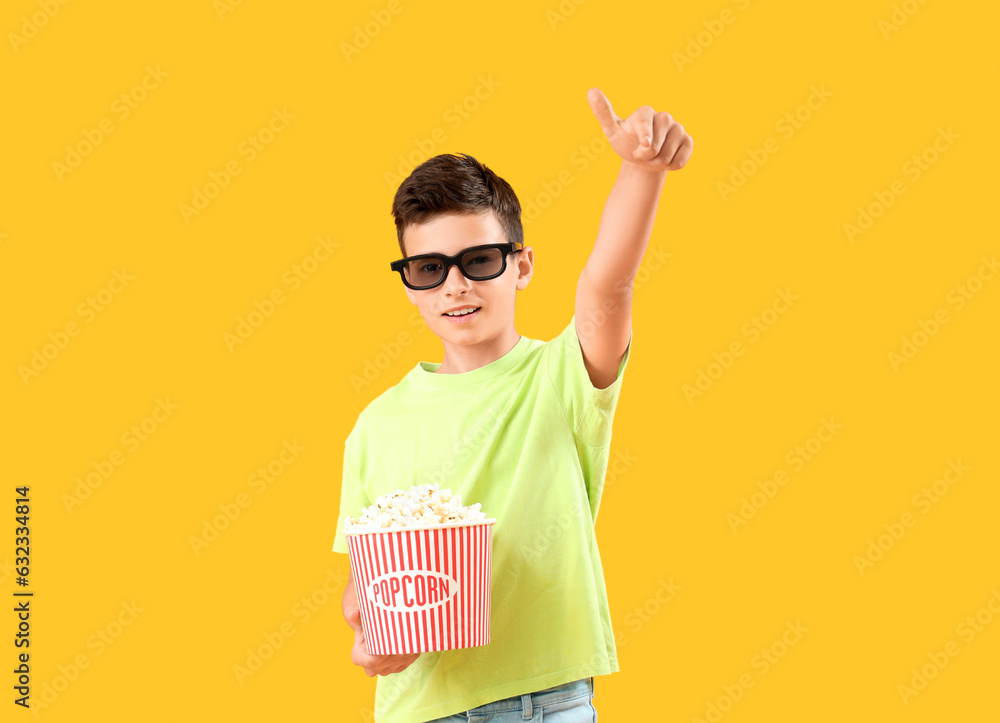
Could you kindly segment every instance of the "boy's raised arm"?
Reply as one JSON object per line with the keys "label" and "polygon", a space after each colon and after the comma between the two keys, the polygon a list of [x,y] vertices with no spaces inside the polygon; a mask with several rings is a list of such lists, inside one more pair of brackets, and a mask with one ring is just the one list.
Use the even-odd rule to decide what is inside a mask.
{"label": "boy's raised arm", "polygon": [[605,205],[594,246],[578,282],[575,303],[576,328],[588,373],[595,387],[602,389],[610,385],[615,379],[631,334],[631,312],[633,281],[643,259],[650,237],[663,185],[668,171],[680,169],[686,164],[693,150],[693,140],[667,112],[655,112],[651,106],[642,106],[625,120],[617,116],[605,95],[596,87],[588,91],[588,101],[612,147],[623,160],[618,176]]}

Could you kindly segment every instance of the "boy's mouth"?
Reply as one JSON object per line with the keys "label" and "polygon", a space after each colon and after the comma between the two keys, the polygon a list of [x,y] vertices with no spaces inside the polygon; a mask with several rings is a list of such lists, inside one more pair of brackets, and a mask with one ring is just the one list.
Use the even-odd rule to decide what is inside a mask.
{"label": "boy's mouth", "polygon": [[481,307],[467,307],[454,312],[441,314],[454,323],[464,323],[477,316]]}

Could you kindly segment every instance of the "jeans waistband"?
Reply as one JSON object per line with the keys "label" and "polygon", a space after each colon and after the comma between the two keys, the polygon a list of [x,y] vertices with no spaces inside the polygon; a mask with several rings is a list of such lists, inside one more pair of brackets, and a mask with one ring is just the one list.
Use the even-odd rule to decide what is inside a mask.
{"label": "jeans waistband", "polygon": [[593,694],[593,678],[586,678],[532,693],[498,700],[470,710],[469,714],[479,714],[517,711],[522,712],[524,720],[530,720],[533,714],[533,708],[545,707],[582,698],[590,698]]}

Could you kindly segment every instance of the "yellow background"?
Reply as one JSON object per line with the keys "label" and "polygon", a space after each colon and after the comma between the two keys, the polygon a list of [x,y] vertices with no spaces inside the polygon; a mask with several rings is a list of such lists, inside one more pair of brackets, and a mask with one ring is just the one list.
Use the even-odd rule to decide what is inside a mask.
{"label": "yellow background", "polygon": [[[536,256],[536,277],[519,298],[516,327],[523,336],[550,340],[573,314],[573,294],[621,160],[609,148],[583,167],[578,149],[604,137],[585,100],[588,87],[601,87],[622,119],[645,103],[674,115],[696,142],[689,166],[668,175],[650,247],[670,256],[641,271],[635,294],[633,354],[617,412],[611,471],[597,526],[622,672],[595,680],[601,721],[700,720],[742,679],[753,682],[717,721],[996,720],[998,651],[999,572],[997,329],[1000,277],[984,280],[960,310],[948,298],[1000,250],[995,219],[996,8],[980,3],[867,2],[514,3],[414,2],[284,3],[184,3],[68,2],[10,0],[0,16],[3,170],[0,176],[0,273],[4,487],[0,492],[3,594],[14,601],[14,486],[31,485],[31,669],[35,714],[49,720],[369,720],[376,683],[348,660],[352,637],[339,608],[347,557],[332,552],[344,440],[362,408],[421,360],[441,361],[440,341],[409,323],[413,310],[388,262],[399,257],[390,208],[401,157],[467,151],[508,179],[522,200],[546,206],[524,229]],[[4,721],[34,717],[13,704],[16,615],[0,615]],[[726,518],[780,469],[788,481],[735,533]],[[906,703],[898,688],[950,642],[958,654]],[[890,356],[942,307],[950,317],[908,362],[894,366]],[[224,339],[276,288],[285,300],[232,351]],[[187,221],[180,208],[235,159],[242,172]],[[906,189],[853,243],[843,228],[899,181]],[[238,148],[268,124],[276,107],[295,116],[251,161]],[[861,574],[856,560],[906,513],[916,522]],[[785,457],[817,434],[824,417],[844,426],[799,469]],[[737,340],[744,351],[690,402],[683,391]],[[115,125],[70,173],[53,170],[105,117]],[[296,290],[283,279],[327,237],[338,246]],[[929,509],[913,501],[959,459],[969,470]],[[797,621],[808,629],[766,672],[752,661]],[[744,328],[773,304],[778,288],[799,296],[754,342]],[[81,480],[116,453],[121,464],[87,498],[66,506]],[[249,477],[278,458],[286,441],[305,450],[262,490]],[[949,127],[957,137],[916,179],[903,170]],[[250,501],[211,543],[195,551],[190,540],[239,500]],[[149,66],[166,74],[123,119],[113,104],[143,82]],[[250,676],[233,672],[282,629],[294,633]],[[70,321],[78,328],[35,376],[22,373]],[[753,174],[731,194],[718,189],[744,161]],[[79,312],[111,284],[120,290],[99,313]],[[970,641],[958,626],[978,612],[984,622]],[[351,384],[369,363],[384,366],[365,387]],[[139,444],[122,439],[145,418],[151,433]],[[778,124],[797,110],[804,120],[789,138]],[[134,277],[123,289],[110,281],[123,268]],[[813,86],[833,94],[808,109]],[[157,399],[177,406],[155,423]],[[753,167],[769,137],[773,153]]]}

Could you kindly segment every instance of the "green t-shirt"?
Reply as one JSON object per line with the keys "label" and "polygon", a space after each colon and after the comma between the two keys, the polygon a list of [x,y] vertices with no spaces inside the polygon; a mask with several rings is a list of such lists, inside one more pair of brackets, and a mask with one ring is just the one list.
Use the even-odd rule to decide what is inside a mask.
{"label": "green t-shirt", "polygon": [[588,376],[573,317],[563,331],[549,342],[523,337],[502,357],[478,369],[458,374],[437,374],[438,363],[420,362],[395,386],[385,391],[363,410],[345,443],[343,483],[334,552],[348,553],[342,529],[347,515],[357,516],[379,496],[416,485],[436,483],[460,496],[463,504],[481,503],[482,512],[498,521],[494,524],[491,599],[491,643],[481,647],[424,653],[405,672],[377,678],[374,720],[379,723],[420,723],[506,698],[619,671],[601,561],[594,530],[608,463],[613,417],[631,348],[631,337],[615,381],[605,389],[595,389]]}

